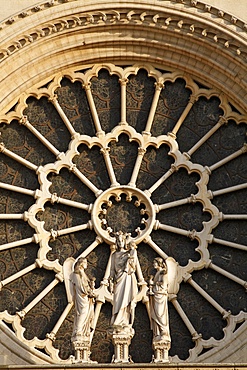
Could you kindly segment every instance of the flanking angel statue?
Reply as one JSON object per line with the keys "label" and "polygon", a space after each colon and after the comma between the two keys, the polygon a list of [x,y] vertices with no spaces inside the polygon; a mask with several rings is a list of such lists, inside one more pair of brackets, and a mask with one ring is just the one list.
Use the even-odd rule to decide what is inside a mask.
{"label": "flanking angel statue", "polygon": [[90,356],[90,334],[93,329],[95,293],[94,292],[94,280],[90,280],[85,272],[87,265],[87,258],[81,257],[76,260],[73,258],[69,258],[64,262],[63,270],[68,302],[73,302],[75,307],[74,322],[73,331],[71,339],[75,352],[75,362],[91,363]]}
{"label": "flanking angel statue", "polygon": [[[90,363],[94,362],[90,359],[92,335],[98,317],[94,317],[94,307],[95,299],[101,305],[106,299],[112,301],[112,315],[108,335],[114,346],[114,354],[112,362],[119,363],[127,363],[132,361],[129,355],[129,346],[134,335],[133,325],[135,316],[135,308],[138,301],[142,300],[146,305],[149,315],[151,328],[153,332],[153,347],[154,353],[153,362],[158,363],[169,362],[168,353],[171,344],[168,313],[168,299],[169,295],[177,294],[179,287],[177,275],[177,264],[173,258],[169,257],[165,259],[158,257],[154,259],[153,266],[157,273],[149,278],[149,288],[143,277],[137,253],[137,247],[130,235],[119,231],[114,234],[115,240],[114,250],[111,255],[101,287],[95,290],[94,280],[90,280],[85,271],[87,267],[87,259],[81,256],[76,260],[71,257],[64,262],[63,271],[68,302],[75,306],[73,333],[71,339],[75,352],[72,362]],[[99,296],[103,291],[103,298]],[[108,290],[104,288],[107,283]]]}
{"label": "flanking angel statue", "polygon": [[153,262],[153,266],[156,270],[155,277],[151,276],[149,282],[149,288],[148,292],[149,298],[149,315],[151,324],[151,328],[153,332],[153,347],[154,351],[153,362],[169,362],[168,353],[171,342],[169,326],[168,307],[168,295],[175,294],[177,293],[179,288],[177,280],[177,264],[173,258],[169,257],[165,260],[159,257],[156,257]]}

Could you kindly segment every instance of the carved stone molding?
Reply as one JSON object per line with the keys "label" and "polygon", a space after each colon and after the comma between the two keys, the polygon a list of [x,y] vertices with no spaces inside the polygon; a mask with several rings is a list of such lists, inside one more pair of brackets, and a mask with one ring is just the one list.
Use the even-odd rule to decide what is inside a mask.
{"label": "carved stone molding", "polygon": [[[11,161],[32,173],[38,183],[33,189],[3,180],[0,184],[1,189],[31,199],[31,205],[21,212],[1,214],[1,220],[18,220],[34,232],[23,239],[16,234],[13,240],[8,240],[0,246],[1,252],[24,248],[37,249],[37,254],[31,264],[1,280],[1,289],[8,293],[9,285],[38,269],[52,275],[49,283],[15,313],[11,314],[3,310],[0,315],[1,319],[12,327],[18,341],[35,353],[42,349],[42,360],[54,363],[70,363],[70,359],[61,359],[55,343],[58,332],[70,314],[73,304],[67,303],[50,332],[42,339],[35,337],[29,340],[25,336],[25,323],[34,308],[63,283],[62,262],[58,257],[72,246],[78,245],[77,241],[64,243],[56,258],[51,255],[51,250],[65,237],[91,231],[95,233],[95,239],[78,247],[77,254],[86,258],[104,244],[104,253],[112,253],[113,240],[109,232],[118,221],[126,226],[141,250],[143,242],[156,254],[166,259],[171,251],[166,246],[167,237],[156,240],[154,235],[172,235],[178,238],[185,238],[179,248],[183,257],[185,243],[188,239],[196,256],[186,259],[186,263],[180,263],[178,285],[186,285],[217,312],[224,324],[223,338],[203,337],[190,316],[190,312],[185,312],[180,303],[180,290],[170,296],[170,301],[192,339],[194,346],[190,351],[188,361],[203,361],[232,343],[232,338],[246,327],[246,314],[242,309],[236,314],[232,313],[207,290],[207,285],[201,286],[192,274],[211,271],[243,288],[247,285],[245,278],[218,265],[210,251],[216,245],[246,252],[246,244],[220,237],[213,231],[226,221],[247,220],[243,212],[230,212],[221,208],[221,202],[215,204],[215,199],[246,190],[241,160],[246,153],[246,145],[243,141],[246,116],[230,103],[226,96],[216,89],[203,86],[182,71],[164,72],[149,64],[136,64],[126,67],[106,63],[66,69],[22,93],[18,102],[9,113],[1,113],[2,131],[2,154],[5,162]],[[140,97],[138,79],[143,77],[153,93],[145,124],[141,129],[127,122],[132,119],[127,110],[127,96],[136,94],[135,101]],[[31,154],[25,155],[9,141],[17,121],[22,124],[17,131],[26,130],[52,158],[43,163],[32,161]],[[109,128],[102,112],[101,102],[105,99],[101,95],[107,80],[114,81],[120,104],[116,124]],[[92,117],[89,125],[83,116],[79,124],[73,116],[69,118],[70,111],[77,111],[73,99],[70,103],[63,94],[67,93],[65,79],[69,85],[77,86]],[[241,182],[230,186],[218,185],[211,189],[210,180],[218,170],[230,165],[235,160],[239,161],[237,176]],[[96,313],[93,337],[102,307],[105,302],[112,303],[112,297],[107,288],[110,264],[106,263],[105,272],[97,286]],[[73,190],[71,198],[61,194],[64,174],[80,184],[77,194],[87,191],[85,201],[74,199]],[[133,336],[120,338],[115,332],[114,342],[118,351],[115,355],[116,361],[129,362],[127,349]],[[162,123],[171,113],[167,113],[167,106],[176,112],[178,108],[173,98],[165,93],[176,85],[176,99],[183,97],[178,116],[164,127],[156,116],[162,113]],[[167,220],[166,213],[184,206],[200,212],[196,217],[188,211],[188,217],[174,216]],[[44,131],[54,122],[60,122],[59,130],[64,130],[61,142]],[[126,181],[121,180],[122,156],[134,159]],[[36,122],[38,109],[43,109],[43,103],[49,113],[54,115],[49,124],[43,125],[42,120]],[[100,171],[105,168],[105,184],[99,181],[91,165],[91,154],[96,156],[93,163],[100,163]],[[176,197],[183,185],[192,176],[195,180],[193,193]],[[66,213],[59,208],[67,207],[79,212],[75,222],[63,221]],[[221,157],[200,155],[200,149],[219,146]],[[168,349],[157,343],[156,361],[166,362]],[[147,305],[145,281],[140,281],[140,293],[135,299]],[[238,132],[235,139],[228,140],[228,125]],[[183,129],[190,133],[192,142],[182,139],[180,135]],[[89,347],[83,349],[84,353],[76,358],[84,361],[89,356]],[[169,193],[166,189],[170,189],[173,200],[161,200]],[[91,125],[93,130],[91,134],[83,132]],[[153,180],[147,186],[146,172]],[[179,356],[173,355],[172,362],[180,361]],[[125,145],[118,147],[120,140],[126,140]],[[177,181],[166,186],[176,175]],[[195,136],[193,132],[199,126],[200,130]],[[137,180],[141,173],[145,181]],[[109,76],[101,79],[101,72]],[[219,181],[223,184],[225,172]],[[134,151],[126,154],[127,147]],[[198,124],[194,125],[191,113]],[[159,196],[152,200],[158,190]],[[181,150],[184,144],[186,151]],[[215,134],[218,139],[214,143]]]}

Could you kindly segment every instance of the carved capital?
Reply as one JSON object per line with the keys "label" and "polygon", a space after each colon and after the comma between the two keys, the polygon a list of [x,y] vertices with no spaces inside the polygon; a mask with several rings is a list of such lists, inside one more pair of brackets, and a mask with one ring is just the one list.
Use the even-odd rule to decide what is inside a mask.
{"label": "carved capital", "polygon": [[74,172],[76,172],[77,168],[76,164],[72,164],[69,168],[69,171]]}
{"label": "carved capital", "polygon": [[23,309],[22,311],[16,312],[16,313],[20,318],[22,321],[25,317],[26,313]]}
{"label": "carved capital", "polygon": [[197,234],[197,231],[194,229],[188,232],[188,234],[189,238],[192,240],[194,240]]}
{"label": "carved capital", "polygon": [[121,86],[126,86],[129,81],[129,79],[127,78],[120,78],[119,81]]}
{"label": "carved capital", "polygon": [[57,273],[55,276],[55,277],[59,282],[63,282],[64,281],[63,274],[60,272],[61,273]]}
{"label": "carved capital", "polygon": [[186,272],[186,273],[183,274],[183,278],[184,282],[188,282],[192,277],[192,275]]}
{"label": "carved capital", "polygon": [[197,0],[191,0],[191,5],[195,7],[197,6]]}
{"label": "carved capital", "polygon": [[223,318],[223,319],[227,319],[231,314],[231,312],[229,309],[228,311],[224,311]]}
{"label": "carved capital", "polygon": [[202,338],[202,334],[196,332],[192,334],[192,340],[194,341],[198,340]]}
{"label": "carved capital", "polygon": [[0,144],[0,154],[2,151],[2,154],[5,150],[6,149],[4,144],[2,141]]}
{"label": "carved capital", "polygon": [[52,331],[51,333],[47,333],[46,336],[46,338],[50,339],[53,343],[56,339],[55,335]]}
{"label": "carved capital", "polygon": [[162,82],[155,82],[155,85],[154,83],[156,90],[161,91],[164,87],[164,83]]}
{"label": "carved capital", "polygon": [[56,238],[58,237],[58,232],[56,230],[52,229],[50,231],[50,237],[53,241],[57,239]]}
{"label": "carved capital", "polygon": [[195,94],[191,94],[190,98],[189,103],[193,105],[199,98],[199,96]]}
{"label": "carved capital", "polygon": [[244,143],[243,147],[241,149],[242,153],[246,153],[247,151],[247,143]]}
{"label": "carved capital", "polygon": [[222,116],[220,116],[220,118],[218,122],[219,125],[221,126],[229,121],[228,120],[226,117]]}
{"label": "carved capital", "polygon": [[27,125],[29,123],[28,118],[26,115],[23,115],[19,121],[19,124],[23,125]]}
{"label": "carved capital", "polygon": [[104,156],[109,156],[110,150],[110,148],[108,147],[103,147],[105,148],[101,148],[100,151]]}
{"label": "carved capital", "polygon": [[54,95],[49,97],[48,101],[54,104],[58,101],[58,98],[56,94],[54,94]]}
{"label": "carved capital", "polygon": [[87,82],[82,85],[82,86],[86,91],[91,89],[91,82]]}
{"label": "carved capital", "polygon": [[57,203],[59,203],[59,199],[60,199],[57,195],[57,193],[53,193],[51,196],[50,200],[52,204]]}
{"label": "carved capital", "polygon": [[43,264],[42,264],[41,260],[37,259],[35,261],[36,267],[41,268],[42,268]]}
{"label": "carved capital", "polygon": [[142,156],[146,153],[146,149],[139,147],[138,150],[138,155],[142,155]]}

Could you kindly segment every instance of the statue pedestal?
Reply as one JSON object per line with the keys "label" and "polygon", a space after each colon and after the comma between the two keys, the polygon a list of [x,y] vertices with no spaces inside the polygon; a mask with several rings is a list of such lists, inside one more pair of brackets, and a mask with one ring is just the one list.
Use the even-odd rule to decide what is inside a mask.
{"label": "statue pedestal", "polygon": [[108,330],[108,336],[111,340],[114,346],[114,355],[112,361],[112,363],[128,363],[132,362],[132,361],[129,355],[129,346],[134,335],[134,330],[131,326],[123,327],[114,327]]}
{"label": "statue pedestal", "polygon": [[168,350],[169,352],[170,346],[170,341],[164,340],[159,340],[155,341],[154,339],[153,344],[154,354],[152,363],[169,363]]}
{"label": "statue pedestal", "polygon": [[90,363],[94,362],[90,359],[91,350],[90,352],[90,338],[88,337],[83,337],[79,339],[77,339],[72,341],[75,352],[75,358],[74,362],[77,363]]}

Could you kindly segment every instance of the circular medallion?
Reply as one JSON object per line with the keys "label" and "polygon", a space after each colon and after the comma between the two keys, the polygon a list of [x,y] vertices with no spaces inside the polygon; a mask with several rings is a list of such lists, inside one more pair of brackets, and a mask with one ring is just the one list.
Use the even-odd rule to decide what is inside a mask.
{"label": "circular medallion", "polygon": [[111,244],[115,242],[114,232],[121,230],[124,232],[130,233],[131,237],[136,244],[139,244],[148,235],[149,235],[153,227],[155,220],[155,209],[149,197],[144,192],[139,189],[128,186],[117,186],[108,189],[98,196],[94,204],[92,212],[92,222],[96,232],[100,236],[109,244]]}

